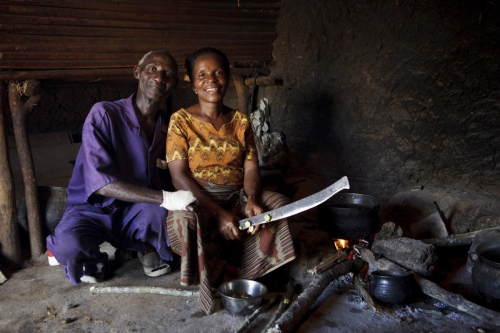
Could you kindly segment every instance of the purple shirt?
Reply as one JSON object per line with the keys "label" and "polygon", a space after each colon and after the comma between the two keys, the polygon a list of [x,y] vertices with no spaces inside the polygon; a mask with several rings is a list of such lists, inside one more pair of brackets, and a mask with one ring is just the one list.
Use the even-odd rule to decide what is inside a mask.
{"label": "purple shirt", "polygon": [[94,194],[94,192],[106,185],[117,180],[128,182],[135,185],[158,189],[171,189],[170,176],[167,169],[161,169],[157,167],[157,159],[165,161],[165,142],[169,119],[164,111],[159,110],[156,119],[156,127],[153,141],[151,147],[141,131],[133,106],[134,94],[128,98],[112,102],[99,102],[93,106],[85,121],[82,131],[82,144],[77,156],[71,179],[68,188],[68,198],[67,205],[90,204],[94,206],[103,207],[110,205],[115,199]]}

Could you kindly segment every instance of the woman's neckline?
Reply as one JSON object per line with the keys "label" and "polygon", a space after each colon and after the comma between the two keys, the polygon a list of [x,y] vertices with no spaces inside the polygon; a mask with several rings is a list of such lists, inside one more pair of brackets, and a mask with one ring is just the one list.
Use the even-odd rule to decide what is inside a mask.
{"label": "woman's neckline", "polygon": [[239,111],[236,109],[234,109],[234,112],[230,120],[226,123],[222,124],[222,126],[217,130],[214,125],[210,122],[202,120],[192,114],[184,108],[181,108],[180,111],[182,111],[187,114],[190,118],[192,118],[201,123],[205,124],[210,125],[213,129],[214,130],[218,132],[224,128],[227,125],[231,124],[234,120],[236,116]]}

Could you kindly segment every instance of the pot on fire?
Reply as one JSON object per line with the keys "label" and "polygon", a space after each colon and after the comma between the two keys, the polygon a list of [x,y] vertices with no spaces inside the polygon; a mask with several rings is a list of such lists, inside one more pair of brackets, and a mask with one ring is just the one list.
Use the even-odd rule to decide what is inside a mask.
{"label": "pot on fire", "polygon": [[368,195],[353,193],[338,193],[324,203],[318,206],[317,222],[320,229],[328,232],[330,237],[340,239],[352,240],[367,238],[377,228],[379,221],[379,216],[378,216],[380,205],[379,201],[375,198]]}
{"label": "pot on fire", "polygon": [[500,241],[490,241],[479,245],[474,252],[470,252],[469,255],[473,263],[472,274],[472,281],[480,296],[496,308],[500,308]]}

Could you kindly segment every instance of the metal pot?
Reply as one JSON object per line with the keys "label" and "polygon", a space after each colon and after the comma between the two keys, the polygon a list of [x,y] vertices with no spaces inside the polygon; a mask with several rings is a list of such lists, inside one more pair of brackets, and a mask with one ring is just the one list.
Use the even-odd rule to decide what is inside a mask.
{"label": "metal pot", "polygon": [[481,243],[474,252],[470,252],[469,255],[473,263],[472,274],[472,281],[480,296],[495,307],[500,307],[500,240]]}
{"label": "metal pot", "polygon": [[414,294],[414,281],[413,276],[409,273],[404,271],[390,270],[379,270],[371,273],[370,278],[370,286],[369,290],[371,295],[380,302],[387,304],[403,304],[412,298]]}
{"label": "metal pot", "polygon": [[331,238],[352,240],[366,238],[375,230],[379,222],[379,218],[378,214],[380,206],[379,201],[375,198],[368,195],[352,193],[338,193],[324,203],[318,206],[317,222],[320,229],[328,232]]}

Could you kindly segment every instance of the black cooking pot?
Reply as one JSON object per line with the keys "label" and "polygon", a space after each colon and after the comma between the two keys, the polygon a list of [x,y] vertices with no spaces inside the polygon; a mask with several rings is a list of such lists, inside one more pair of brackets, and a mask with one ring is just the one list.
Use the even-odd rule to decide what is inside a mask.
{"label": "black cooking pot", "polygon": [[371,273],[370,278],[370,285],[369,292],[377,301],[387,304],[404,304],[412,298],[414,294],[414,281],[413,276],[409,273],[404,271],[390,270],[379,270]]}
{"label": "black cooking pot", "polygon": [[380,206],[379,201],[375,198],[368,195],[352,193],[338,193],[324,203],[318,206],[317,222],[320,229],[329,233],[330,237],[334,238],[351,240],[367,238],[377,227],[379,222],[379,218],[378,214]]}
{"label": "black cooking pot", "polygon": [[472,275],[472,281],[480,296],[493,306],[500,309],[500,241],[497,240],[483,243],[478,246],[475,251],[469,253],[470,258],[473,262]]}

